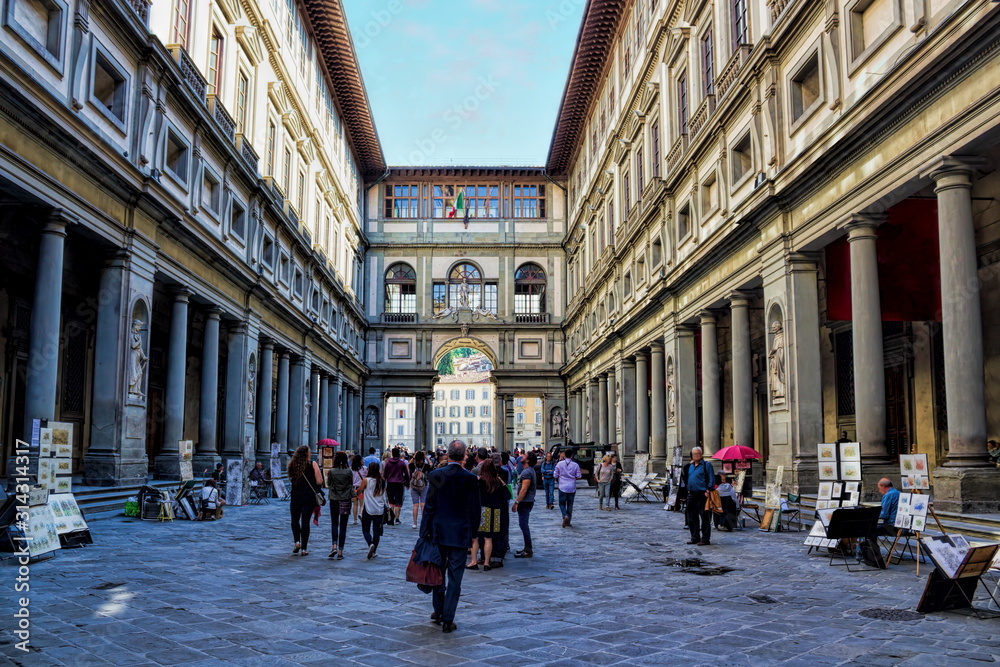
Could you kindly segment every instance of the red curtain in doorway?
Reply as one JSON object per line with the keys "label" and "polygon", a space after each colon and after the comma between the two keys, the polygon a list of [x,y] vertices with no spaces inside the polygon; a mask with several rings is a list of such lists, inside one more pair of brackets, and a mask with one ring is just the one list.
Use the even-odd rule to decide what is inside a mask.
{"label": "red curtain in doorway", "polygon": [[[938,249],[937,202],[933,199],[907,199],[889,209],[887,222],[878,227],[876,242],[882,321],[941,321],[940,269]],[[827,312],[829,320],[851,320],[851,282],[849,245],[845,236],[829,244],[826,249]]]}

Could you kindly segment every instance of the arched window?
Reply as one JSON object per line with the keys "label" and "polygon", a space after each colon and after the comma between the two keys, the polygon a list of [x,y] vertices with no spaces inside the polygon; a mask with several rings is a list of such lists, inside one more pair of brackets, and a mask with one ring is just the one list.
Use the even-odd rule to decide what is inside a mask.
{"label": "arched window", "polygon": [[416,314],[416,276],[414,271],[408,264],[398,263],[390,266],[385,275],[385,303],[384,312],[391,314]]}
{"label": "arched window", "polygon": [[454,266],[449,274],[448,281],[449,305],[453,308],[466,308],[477,309],[481,307],[483,290],[483,283],[482,274],[478,267],[470,263],[461,263]]}
{"label": "arched window", "polygon": [[545,311],[546,276],[541,267],[533,263],[527,263],[518,268],[515,274],[515,315],[542,315]]}

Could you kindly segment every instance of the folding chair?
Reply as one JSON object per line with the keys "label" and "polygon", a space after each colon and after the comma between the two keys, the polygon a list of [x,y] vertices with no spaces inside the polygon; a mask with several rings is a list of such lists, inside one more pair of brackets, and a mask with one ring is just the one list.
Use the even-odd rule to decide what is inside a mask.
{"label": "folding chair", "polygon": [[796,531],[801,531],[801,522],[800,518],[801,508],[801,495],[789,493],[786,496],[786,502],[782,503],[781,514],[781,518],[786,519],[787,530],[790,530],[793,520],[796,522]]}
{"label": "folding chair", "polygon": [[[627,496],[626,502],[636,501],[641,498],[644,502],[664,502],[658,493],[655,488],[651,485],[658,475],[655,473],[647,476],[637,483],[631,480],[626,480],[633,492]],[[653,496],[651,500],[649,496]],[[625,492],[622,497],[625,497]]]}

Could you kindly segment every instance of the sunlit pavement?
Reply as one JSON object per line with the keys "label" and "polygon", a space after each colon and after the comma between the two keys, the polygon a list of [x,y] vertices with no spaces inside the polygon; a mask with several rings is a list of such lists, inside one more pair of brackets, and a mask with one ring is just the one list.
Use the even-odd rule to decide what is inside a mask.
{"label": "sunlit pavement", "polygon": [[[4,612],[3,654],[22,665],[159,664],[313,664],[336,659],[370,665],[536,664],[723,665],[799,664],[806,665],[961,665],[1000,661],[1000,620],[979,620],[953,614],[932,614],[909,621],[872,620],[858,613],[870,609],[914,609],[928,570],[917,579],[912,561],[882,571],[849,573],[822,558],[806,556],[805,533],[714,532],[712,547],[689,548],[681,514],[664,512],[659,505],[632,504],[617,512],[598,512],[591,490],[580,493],[573,528],[561,529],[558,510],[537,509],[532,513],[535,559],[509,559],[503,570],[466,572],[455,634],[445,634],[429,621],[430,599],[404,580],[404,568],[417,533],[408,524],[387,528],[378,558],[368,562],[360,525],[350,525],[344,561],[328,560],[330,522],[326,507],[306,558],[292,557],[287,503],[229,509],[221,522],[146,522],[120,517],[92,522],[95,545],[61,552],[53,560],[31,566],[31,653],[15,651],[11,615]],[[673,563],[688,558],[704,559],[707,567],[734,568],[720,576],[701,575]],[[3,567],[7,611],[15,608],[14,567]],[[520,531],[511,532],[512,547],[521,548]]]}

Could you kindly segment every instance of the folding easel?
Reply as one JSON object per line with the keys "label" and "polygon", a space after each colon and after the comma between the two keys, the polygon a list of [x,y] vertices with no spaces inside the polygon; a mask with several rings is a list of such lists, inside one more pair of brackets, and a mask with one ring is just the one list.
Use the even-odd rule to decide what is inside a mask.
{"label": "folding easel", "polygon": [[[922,558],[922,552],[921,541],[922,531],[914,531],[916,539],[916,575],[920,576],[920,566]],[[905,528],[899,528],[886,557],[887,564],[892,561],[896,547],[902,537],[904,537]],[[944,535],[948,535],[933,509],[932,502],[928,501],[928,514],[934,519],[939,531]],[[924,495],[920,489],[910,491],[914,495]]]}
{"label": "folding easel", "polygon": [[[950,611],[974,615],[981,620],[1000,617],[1000,612],[993,611],[989,608],[984,609],[973,606],[973,598],[983,575],[989,568],[1000,546],[996,544],[970,547],[958,569],[953,577],[947,577],[939,566],[934,569],[929,576],[917,608],[918,612]],[[987,594],[991,601],[991,606],[1000,606],[1000,602],[988,586],[984,584]]]}

